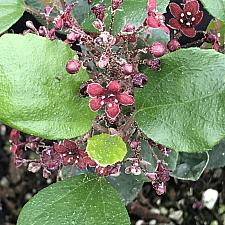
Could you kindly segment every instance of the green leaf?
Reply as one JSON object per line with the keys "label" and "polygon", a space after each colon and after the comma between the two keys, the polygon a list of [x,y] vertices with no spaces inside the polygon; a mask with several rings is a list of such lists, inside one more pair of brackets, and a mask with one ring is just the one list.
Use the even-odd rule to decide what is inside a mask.
{"label": "green leaf", "polygon": [[201,0],[202,3],[206,10],[214,17],[221,20],[221,21],[225,22],[225,0],[218,0],[214,1],[210,0]]}
{"label": "green leaf", "polygon": [[135,95],[137,112],[136,119],[138,126],[148,137],[155,141],[177,151],[192,152],[200,152],[209,150],[224,137],[225,131],[225,63],[225,56],[212,50],[203,50],[196,48],[180,49],[173,53],[168,54],[161,58],[162,68],[160,72],[153,72],[146,69],[146,73],[149,77],[149,83],[142,89],[137,90]]}
{"label": "green leaf", "polygon": [[103,166],[112,165],[116,163],[117,162],[122,161],[125,156],[127,152],[126,144],[123,141],[121,137],[117,135],[101,134],[100,135],[96,135],[89,139],[87,144],[87,148],[86,150],[89,156],[94,160],[100,165]]}
{"label": "green leaf", "polygon": [[112,176],[107,177],[107,179],[111,184],[117,191],[121,197],[121,198],[125,204],[127,204],[131,202],[137,195],[141,190],[144,183],[150,181],[142,174],[137,176],[130,174],[125,174],[124,169],[122,167],[120,176],[116,177]]}
{"label": "green leaf", "polygon": [[88,74],[84,69],[80,69],[79,73],[73,76],[69,75],[66,71],[65,66],[68,60],[76,57],[74,51],[70,49],[67,45],[60,41],[53,41],[31,34],[23,36],[10,34],[11,35],[3,35],[0,39],[0,47],[1,51],[0,58],[0,82],[1,86],[0,93],[0,100],[1,104],[0,111],[0,120],[6,124],[27,133],[50,139],[57,139],[72,138],[83,134],[89,130],[95,115],[89,108],[87,99],[80,98],[79,93],[79,88],[82,82],[88,80]]}
{"label": "green leaf", "polygon": [[1,0],[0,3],[0,34],[7,30],[9,28],[23,15],[25,7],[24,2],[24,0]]}
{"label": "green leaf", "polygon": [[[78,22],[80,24],[87,18],[90,11],[90,5],[88,4],[88,0],[80,0],[76,1],[77,3],[72,11],[72,15]],[[72,1],[70,0],[66,0],[67,3],[69,3]]]}
{"label": "green leaf", "polygon": [[82,175],[82,176],[70,178],[52,185],[42,190],[37,194],[24,206],[18,219],[17,225],[39,225],[43,224],[48,225],[87,225],[116,225],[121,224],[126,225],[130,224],[129,218],[125,208],[116,192],[104,178],[93,175],[91,176]]}
{"label": "green leaf", "polygon": [[211,169],[223,167],[225,166],[225,140],[224,140],[218,144],[215,146],[214,146],[212,150],[208,152],[209,156],[209,162],[207,166],[208,169]]}
{"label": "green leaf", "polygon": [[195,153],[189,154],[191,153],[179,153],[179,156],[177,165],[176,170],[171,173],[170,175],[176,178],[184,180],[190,180],[194,181],[198,180],[201,175],[206,167],[208,162],[208,153],[205,153],[207,152],[199,154]]}
{"label": "green leaf", "polygon": [[[131,23],[132,24],[137,28],[141,25],[142,25],[145,20],[147,17],[147,0],[124,0],[123,2],[117,11],[115,17],[113,28],[113,34],[117,34],[121,32],[123,28],[127,23]],[[92,5],[99,3],[105,4],[107,9],[105,23],[107,28],[109,27],[111,15],[111,0],[94,0]],[[92,26],[92,24],[95,19],[95,15],[91,12],[90,12],[88,17],[83,21],[82,25],[84,29],[90,32],[94,32],[98,31]],[[169,4],[169,0],[158,0],[157,8],[160,13],[162,13],[166,12],[166,8]]]}

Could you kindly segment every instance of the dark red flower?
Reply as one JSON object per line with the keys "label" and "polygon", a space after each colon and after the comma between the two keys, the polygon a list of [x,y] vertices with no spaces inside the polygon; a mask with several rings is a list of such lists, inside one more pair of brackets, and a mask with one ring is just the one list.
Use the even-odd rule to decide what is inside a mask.
{"label": "dark red flower", "polygon": [[57,153],[60,154],[60,155],[62,159],[62,163],[64,166],[69,165],[73,165],[76,161],[78,159],[77,155],[78,156],[77,152],[78,148],[76,144],[72,141],[68,140],[64,140],[62,144],[54,143],[54,148]]}
{"label": "dark red flower", "polygon": [[194,0],[193,1],[189,1],[184,4],[183,10],[178,4],[174,3],[170,3],[169,6],[171,14],[175,17],[171,19],[170,19],[168,23],[169,26],[174,29],[180,30],[185,36],[190,37],[195,37],[196,33],[195,27],[200,23],[203,17],[203,12],[201,11],[199,11],[199,5],[198,1]]}
{"label": "dark red flower", "polygon": [[62,159],[62,164],[65,165],[63,166],[76,164],[78,168],[82,170],[87,169],[88,166],[93,167],[97,166],[96,165],[95,161],[91,160],[91,159],[88,155],[84,150],[79,148],[75,142],[70,140],[64,140],[63,143],[59,144],[58,143],[54,143],[54,148],[60,155]]}
{"label": "dark red flower", "polygon": [[60,155],[51,147],[52,148],[48,148],[42,151],[41,160],[42,166],[48,170],[51,171],[57,170],[59,168],[60,160]]}
{"label": "dark red flower", "polygon": [[90,107],[92,111],[96,111],[100,110],[105,104],[105,111],[109,119],[116,119],[120,112],[120,105],[129,106],[127,105],[132,105],[134,104],[134,100],[133,96],[126,93],[121,93],[121,86],[119,82],[115,81],[111,81],[106,88],[103,88],[100,84],[96,83],[93,83],[89,84],[87,88],[87,92],[91,98],[90,103]]}
{"label": "dark red flower", "polygon": [[164,25],[161,23],[165,21],[165,17],[161,14],[160,13],[156,13],[156,0],[148,0],[148,4],[147,8],[148,12],[148,16],[145,22],[145,24],[149,26],[149,27],[162,29],[163,30],[168,33],[169,33],[169,29]]}

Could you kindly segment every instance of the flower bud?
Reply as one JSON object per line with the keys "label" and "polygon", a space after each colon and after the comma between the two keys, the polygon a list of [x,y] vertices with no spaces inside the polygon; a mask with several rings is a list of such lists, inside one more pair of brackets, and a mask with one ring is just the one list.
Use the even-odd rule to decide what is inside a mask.
{"label": "flower bud", "polygon": [[178,40],[177,39],[173,39],[169,41],[167,45],[167,48],[170,49],[168,50],[172,52],[177,50],[181,48],[181,46]]}
{"label": "flower bud", "polygon": [[73,43],[81,36],[79,34],[72,31],[71,32],[67,34],[67,39],[68,43]]}
{"label": "flower bud", "polygon": [[117,10],[120,5],[122,4],[123,0],[112,0],[112,7],[113,11]]}
{"label": "flower bud", "polygon": [[68,62],[66,66],[66,69],[68,73],[73,74],[77,73],[79,70],[81,65],[79,61],[77,60],[72,60],[68,61]]}
{"label": "flower bud", "polygon": [[123,63],[122,70],[125,75],[129,75],[133,73],[134,71],[134,65],[133,64],[125,63],[124,65]]}
{"label": "flower bud", "polygon": [[133,33],[135,30],[135,26],[132,24],[129,23],[125,25],[123,29],[123,32],[129,33]]}
{"label": "flower bud", "polygon": [[41,163],[40,163],[33,162],[29,163],[28,167],[28,171],[29,171],[33,173],[34,173],[38,172],[41,168]]}
{"label": "flower bud", "polygon": [[206,34],[206,42],[214,44],[214,43],[218,41],[218,37],[216,33],[212,32],[210,32]]}
{"label": "flower bud", "polygon": [[61,30],[64,26],[64,22],[62,18],[58,18],[58,19],[54,21],[54,26],[56,30]]}
{"label": "flower bud", "polygon": [[159,57],[163,56],[166,52],[166,48],[163,44],[159,42],[155,42],[148,50],[154,57]]}
{"label": "flower bud", "polygon": [[159,71],[160,69],[160,60],[158,59],[153,59],[151,60],[146,60],[145,62],[147,66],[149,66],[150,69],[154,71]]}
{"label": "flower bud", "polygon": [[109,58],[104,52],[100,58],[99,62],[98,63],[98,67],[102,69],[106,67],[108,65],[109,61]]}
{"label": "flower bud", "polygon": [[103,31],[104,29],[104,25],[102,21],[98,19],[97,19],[92,23],[94,27],[94,28],[100,31]]}
{"label": "flower bud", "polygon": [[148,80],[147,76],[141,73],[137,73],[139,74],[136,74],[133,78],[132,82],[134,87],[138,87],[141,88],[146,84]]}

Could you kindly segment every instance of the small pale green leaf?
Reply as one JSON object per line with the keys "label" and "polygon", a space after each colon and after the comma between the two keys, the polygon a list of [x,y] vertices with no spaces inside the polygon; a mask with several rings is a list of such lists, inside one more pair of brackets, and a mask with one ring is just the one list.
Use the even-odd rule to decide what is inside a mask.
{"label": "small pale green leaf", "polygon": [[88,106],[88,99],[84,99],[79,96],[79,90],[81,83],[88,79],[88,74],[84,69],[80,69],[79,73],[73,76],[69,75],[66,71],[65,66],[68,60],[76,57],[74,51],[70,49],[67,45],[60,41],[51,41],[45,38],[29,34],[24,36],[20,35],[8,34],[10,35],[3,35],[0,39],[0,47],[1,51],[0,58],[0,100],[1,104],[0,111],[0,120],[6,124],[27,133],[50,139],[57,139],[72,138],[83,134],[89,130],[96,113],[91,112]]}
{"label": "small pale green leaf", "polygon": [[[113,28],[113,33],[116,34],[120,33],[125,25],[128,23],[132,24],[137,28],[142,25],[145,20],[147,17],[147,0],[124,0],[123,2],[117,11],[115,17]],[[109,27],[111,15],[111,0],[94,0],[92,5],[99,3],[105,4],[107,8],[106,17],[106,19],[105,23],[107,28]],[[93,28],[92,24],[95,19],[95,16],[91,11],[88,16],[81,25],[88,31],[92,32],[96,32],[97,30]],[[164,13],[169,3],[169,0],[158,0],[157,3],[157,9],[160,13]]]}
{"label": "small pale green leaf", "polygon": [[216,1],[208,0],[201,0],[202,3],[204,7],[210,14],[216,18],[221,20],[221,21],[225,22],[225,0],[214,0]]}
{"label": "small pale green leaf", "polygon": [[179,155],[177,165],[175,171],[173,171],[170,175],[176,178],[184,180],[190,180],[194,181],[198,180],[201,175],[206,167],[208,162],[208,153],[206,152],[202,153],[179,153]]}
{"label": "small pale green leaf", "polygon": [[24,0],[1,0],[0,3],[0,34],[7,30],[9,28],[23,15],[25,7],[24,2]]}
{"label": "small pale green leaf", "polygon": [[200,152],[209,150],[224,137],[225,131],[225,63],[225,55],[218,53],[213,50],[203,50],[196,48],[180,49],[173,53],[168,54],[161,58],[161,62],[162,68],[160,72],[154,72],[147,70],[146,73],[149,77],[149,83],[142,89],[137,90],[135,95],[137,112],[136,117],[136,121],[140,129],[150,138],[157,142],[177,151],[192,152]]}
{"label": "small pale green leaf", "polygon": [[93,175],[81,175],[81,176],[70,178],[52,185],[42,190],[31,199],[23,208],[18,219],[17,225],[39,225],[43,224],[48,225],[97,225],[116,225],[121,224],[126,225],[130,225],[128,214],[116,191],[111,186],[104,178]]}
{"label": "small pale green leaf", "polygon": [[225,140],[224,140],[218,144],[215,146],[214,146],[212,150],[208,152],[209,156],[209,162],[207,166],[208,169],[211,169],[223,167],[225,166]]}
{"label": "small pale green leaf", "polygon": [[116,163],[117,162],[122,161],[125,156],[127,152],[126,144],[124,142],[121,137],[117,135],[101,134],[100,135],[96,135],[89,139],[87,145],[87,151],[88,155],[100,165],[103,166],[112,165]]}

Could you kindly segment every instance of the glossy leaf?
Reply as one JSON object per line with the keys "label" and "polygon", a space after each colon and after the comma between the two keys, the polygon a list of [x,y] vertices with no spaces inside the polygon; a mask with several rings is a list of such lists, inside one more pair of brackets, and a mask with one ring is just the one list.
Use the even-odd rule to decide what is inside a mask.
{"label": "glossy leaf", "polygon": [[116,225],[120,224],[127,225],[131,224],[126,210],[118,195],[108,182],[106,182],[104,178],[93,175],[86,176],[86,175],[70,178],[52,185],[42,190],[37,194],[26,204],[22,210],[18,220],[17,225],[39,225],[43,224],[48,225],[88,225]]}
{"label": "glossy leaf", "polygon": [[[120,33],[125,25],[129,23],[133,24],[137,29],[140,25],[142,25],[145,20],[147,16],[147,0],[124,0],[123,2],[117,11],[115,17],[113,28],[113,33],[116,34]],[[88,31],[92,32],[96,32],[97,31],[94,27],[93,29],[92,23],[95,19],[95,15],[94,14],[90,12],[88,17],[86,18],[82,24],[83,27]],[[101,3],[105,4],[107,8],[106,16],[106,27],[109,27],[111,15],[111,0],[102,0]],[[157,10],[162,13],[166,11],[166,7],[168,6],[169,2],[169,0],[158,0],[157,3]],[[101,2],[98,1],[98,0],[94,0],[93,5]]]}
{"label": "glossy leaf", "polygon": [[214,1],[210,0],[201,0],[202,3],[206,10],[214,17],[221,20],[221,21],[225,22],[225,0],[218,0]]}
{"label": "glossy leaf", "polygon": [[179,153],[178,162],[175,171],[173,171],[170,175],[176,178],[184,180],[190,180],[194,181],[198,180],[206,167],[208,162],[208,153],[202,153],[198,154],[192,153]]}
{"label": "glossy leaf", "polygon": [[209,156],[209,162],[207,166],[207,168],[211,169],[223,167],[225,166],[225,140],[224,140],[221,142],[215,146],[214,146],[212,150],[208,152]]}
{"label": "glossy leaf", "polygon": [[125,204],[127,204],[134,200],[134,199],[141,190],[144,183],[144,182],[148,182],[148,179],[142,174],[137,176],[130,174],[129,175],[124,173],[124,168],[123,168],[121,173],[120,176],[116,177],[110,176],[106,178],[117,191],[121,197],[121,198]]}
{"label": "glossy leaf", "polygon": [[0,3],[0,34],[7,30],[9,28],[23,15],[25,7],[24,2],[24,0],[1,0]]}
{"label": "glossy leaf", "polygon": [[196,48],[184,49],[168,54],[161,58],[161,62],[162,68],[160,72],[152,72],[147,69],[146,73],[149,77],[149,83],[142,89],[137,90],[135,95],[137,112],[136,117],[136,121],[140,129],[150,138],[157,142],[177,151],[192,152],[200,152],[209,150],[224,137],[225,131],[225,77],[224,73],[225,67],[225,56],[212,50],[203,50]]}
{"label": "glossy leaf", "polygon": [[82,68],[77,75],[72,76],[66,72],[65,66],[68,60],[76,57],[74,51],[70,49],[67,45],[60,41],[51,41],[45,38],[39,37],[31,34],[23,36],[10,34],[11,35],[3,35],[0,39],[0,46],[1,50],[0,61],[0,82],[1,86],[0,93],[0,100],[1,104],[0,111],[0,120],[6,124],[27,133],[50,139],[57,139],[72,138],[83,134],[89,130],[95,115],[90,110],[88,106],[88,100],[84,99],[79,96],[79,90],[81,83],[88,79],[88,73]]}
{"label": "glossy leaf", "polygon": [[87,148],[86,150],[89,156],[94,160],[100,165],[103,166],[112,165],[116,163],[117,162],[122,161],[125,156],[127,152],[126,144],[123,141],[121,137],[117,135],[101,134],[100,135],[96,135],[89,139],[87,144]]}

